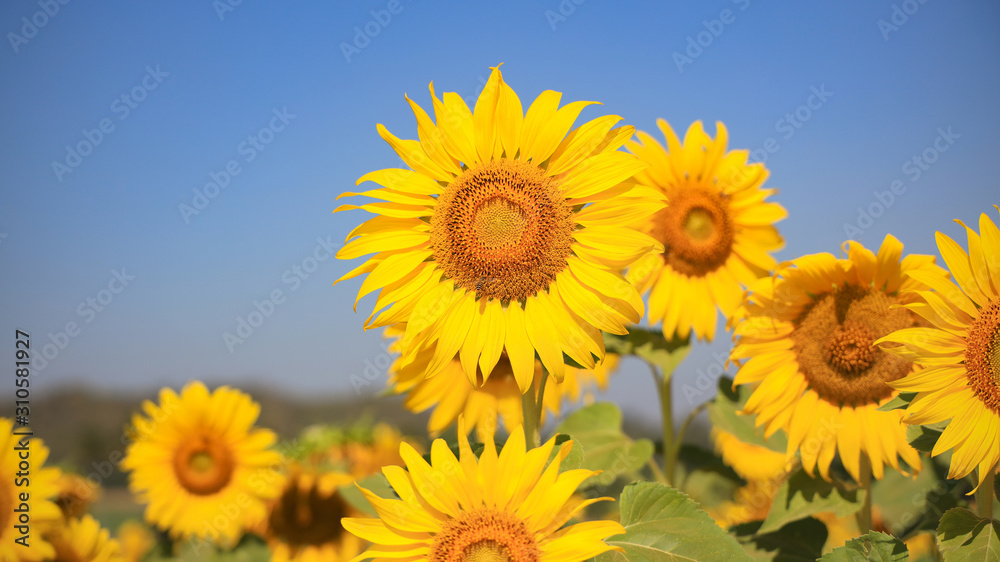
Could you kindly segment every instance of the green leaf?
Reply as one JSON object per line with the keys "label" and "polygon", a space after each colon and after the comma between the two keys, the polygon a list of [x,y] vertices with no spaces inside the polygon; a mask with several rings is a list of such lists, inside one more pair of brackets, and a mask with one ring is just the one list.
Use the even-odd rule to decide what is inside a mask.
{"label": "green leaf", "polygon": [[393,498],[397,497],[388,481],[381,473],[377,473],[356,482],[357,486],[353,483],[338,487],[338,491],[342,499],[356,509],[366,514],[374,517],[378,517],[375,511],[367,500],[358,488],[360,486],[370,491],[383,498]]}
{"label": "green leaf", "polygon": [[582,460],[581,467],[591,470],[602,470],[602,474],[589,478],[581,487],[596,485],[608,485],[619,476],[639,469],[652,457],[654,450],[653,444],[648,438],[634,441],[622,432],[622,414],[616,405],[608,403],[597,403],[578,410],[569,416],[555,429],[556,433],[568,434],[582,449]]}
{"label": "green leaf", "polygon": [[662,484],[650,482],[637,482],[627,486],[621,496],[621,521],[626,530],[625,534],[612,537],[606,540],[607,544],[622,548],[624,552],[606,552],[596,558],[597,562],[616,562],[649,560],[664,561],[725,560],[751,560],[734,538],[716,525],[714,520],[683,493]]}
{"label": "green leaf", "polygon": [[931,452],[944,430],[932,426],[918,425],[909,425],[906,429],[907,440],[911,446],[921,452],[927,453]]}
{"label": "green leaf", "polygon": [[[560,473],[569,470],[578,469],[583,467],[584,456],[582,446],[575,440],[566,458],[561,461],[559,471]],[[558,455],[561,445],[565,442],[573,438],[566,434],[559,433],[555,437],[555,445],[546,464],[550,463]]]}
{"label": "green leaf", "polygon": [[875,531],[866,534],[847,541],[844,545],[833,550],[818,560],[822,562],[863,562],[867,561],[890,562],[906,562],[909,557],[907,548],[903,542],[893,536]]}
{"label": "green leaf", "polygon": [[755,560],[762,562],[811,562],[820,557],[828,536],[828,529],[824,523],[812,517],[807,517],[785,525],[777,531],[763,534],[756,534],[762,522],[751,522],[734,527],[730,530],[738,537],[746,552]]}
{"label": "green leaf", "polygon": [[886,412],[898,409],[903,409],[907,408],[917,394],[918,393],[901,393],[885,404],[876,409],[879,411],[884,411]]}
{"label": "green leaf", "polygon": [[741,385],[736,391],[732,390],[732,379],[724,376],[719,379],[719,386],[717,395],[713,403],[709,404],[708,409],[709,418],[714,427],[732,434],[745,443],[766,447],[776,452],[785,453],[787,446],[787,436],[782,432],[777,432],[770,437],[765,439],[763,435],[763,430],[758,430],[754,425],[756,416],[739,414],[753,390],[746,385]]}
{"label": "green leaf", "polygon": [[660,367],[665,377],[669,379],[670,375],[676,367],[685,357],[690,349],[690,338],[673,338],[669,340],[665,339],[662,331],[631,326],[629,334],[623,336],[604,333],[605,347],[608,352],[623,355],[635,355]]}
{"label": "green leaf", "polygon": [[789,522],[821,512],[831,512],[840,517],[857,512],[862,507],[865,491],[858,489],[848,489],[840,483],[832,483],[816,478],[812,478],[802,470],[798,470],[780,487],[774,499],[770,510],[760,530],[765,533],[777,530]]}
{"label": "green leaf", "polygon": [[944,479],[943,475],[937,473],[937,467],[931,459],[915,478],[906,476],[896,471],[886,471],[883,479],[873,483],[873,495],[880,509],[882,519],[887,531],[904,540],[921,531],[936,529],[939,520],[945,511],[957,506],[954,492],[950,489],[957,484]]}
{"label": "green leaf", "polygon": [[963,508],[954,508],[945,513],[940,522],[937,532],[937,541],[939,550],[945,562],[960,562],[987,561],[994,562],[1000,559],[1000,521],[989,519],[982,519],[972,512]]}

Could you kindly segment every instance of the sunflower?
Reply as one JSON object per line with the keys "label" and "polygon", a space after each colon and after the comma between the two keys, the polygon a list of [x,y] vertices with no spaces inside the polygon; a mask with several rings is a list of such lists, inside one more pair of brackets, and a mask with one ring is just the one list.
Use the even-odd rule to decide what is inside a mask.
{"label": "sunflower", "polygon": [[890,384],[898,390],[918,393],[906,410],[905,422],[912,424],[929,424],[951,420],[932,450],[932,456],[954,448],[949,469],[949,479],[962,478],[978,468],[977,489],[994,471],[1000,458],[1000,260],[1000,230],[985,213],[980,215],[979,234],[960,221],[956,221],[966,228],[969,252],[945,234],[936,232],[937,246],[958,286],[948,280],[918,272],[910,274],[913,279],[933,289],[913,292],[917,300],[906,307],[927,321],[931,327],[908,328],[889,334],[878,342],[902,344],[894,347],[883,345],[884,350],[920,365],[925,369]]}
{"label": "sunflower", "polygon": [[711,434],[716,448],[726,465],[730,466],[747,483],[736,491],[734,500],[725,502],[709,511],[718,524],[724,528],[752,521],[762,520],[766,517],[774,497],[787,475],[790,467],[786,454],[776,452],[766,447],[743,442],[733,434],[714,427]]}
{"label": "sunflower", "polygon": [[353,560],[425,560],[431,562],[466,560],[532,560],[549,562],[585,560],[614,548],[603,542],[607,537],[625,532],[624,528],[615,521],[588,521],[562,528],[579,511],[592,503],[610,498],[584,499],[573,494],[581,482],[598,473],[583,469],[559,471],[559,467],[570,451],[573,442],[564,442],[553,460],[546,466],[555,444],[554,437],[540,447],[526,451],[523,430],[515,429],[498,455],[492,438],[485,440],[482,455],[477,461],[467,438],[463,419],[459,419],[459,455],[457,459],[443,439],[436,439],[432,446],[429,464],[405,443],[401,445],[401,454],[406,460],[407,469],[397,466],[383,467],[383,473],[401,499],[384,499],[365,489],[361,490],[380,518],[344,518],[343,525],[346,530],[374,544]]}
{"label": "sunflower", "polygon": [[619,271],[650,251],[662,251],[659,242],[626,226],[627,222],[664,207],[660,194],[624,183],[646,165],[633,156],[616,150],[634,133],[631,126],[613,128],[620,116],[604,116],[570,130],[581,110],[592,102],[575,102],[558,109],[561,93],[545,90],[523,114],[520,99],[504,81],[497,66],[471,112],[457,94],[447,92],[440,101],[430,87],[437,124],[411,99],[420,141],[398,139],[379,124],[377,130],[411,169],[385,169],[364,175],[358,182],[373,181],[385,188],[343,195],[362,195],[386,201],[359,206],[345,205],[335,210],[362,209],[379,215],[351,231],[337,257],[347,259],[376,254],[338,281],[368,273],[359,290],[358,299],[380,288],[374,311],[385,310],[365,320],[366,329],[405,322],[407,331],[400,341],[401,353],[409,360],[422,349],[435,346],[426,375],[435,376],[459,354],[467,378],[475,384],[479,372],[487,380],[505,351],[522,394],[531,387],[536,351],[547,370],[559,381],[565,373],[563,354],[590,369],[606,354],[601,333],[627,334],[626,324],[638,322],[645,309],[640,295]]}
{"label": "sunflower", "polygon": [[[401,357],[389,369],[389,384],[396,394],[407,394],[403,406],[418,413],[434,407],[428,423],[428,432],[435,437],[455,422],[463,414],[469,429],[475,428],[481,442],[496,432],[497,420],[501,417],[506,428],[515,428],[523,423],[521,393],[506,354],[502,354],[489,379],[484,380],[481,372],[477,372],[478,387],[470,384],[463,370],[460,357],[456,357],[434,378],[425,378],[428,364],[434,353],[433,347],[420,351],[411,362],[406,365]],[[617,367],[619,355],[610,353],[592,370],[567,367],[562,382],[548,381],[544,398],[543,423],[546,412],[559,417],[563,402],[577,403],[593,401],[595,387],[606,391],[610,375]],[[536,392],[541,380],[542,364],[536,359],[534,377]],[[386,336],[402,336],[404,329],[394,326],[386,329]],[[398,349],[397,341],[389,346],[390,352]]]}
{"label": "sunflower", "polygon": [[744,412],[757,414],[756,425],[766,425],[765,436],[783,428],[788,435],[788,455],[800,450],[803,467],[812,475],[818,465],[821,476],[828,480],[830,463],[838,450],[843,465],[857,481],[860,477],[861,452],[865,454],[875,478],[882,479],[885,463],[900,471],[899,456],[914,470],[922,465],[918,454],[906,441],[901,411],[880,412],[876,410],[899,393],[886,384],[901,378],[912,371],[912,363],[871,346],[874,341],[896,330],[916,325],[919,317],[898,305],[910,302],[907,291],[926,287],[919,279],[947,276],[930,255],[910,255],[901,259],[903,245],[889,234],[876,255],[855,241],[845,244],[848,257],[839,259],[828,253],[808,255],[781,266],[774,277],[762,279],[752,286],[733,334],[738,339],[730,357],[741,364],[734,384],[759,384],[744,407]]}
{"label": "sunflower", "polygon": [[125,520],[118,528],[117,533],[117,539],[120,545],[122,556],[126,562],[138,562],[143,559],[156,543],[155,537],[147,526],[133,519]]}
{"label": "sunflower", "polygon": [[715,428],[712,432],[712,437],[717,450],[721,455],[725,464],[731,467],[740,477],[749,482],[756,481],[770,481],[782,479],[789,469],[787,455],[773,451],[769,448],[744,442],[734,435],[725,431]]}
{"label": "sunflower", "polygon": [[716,331],[718,308],[728,320],[738,307],[745,288],[777,265],[770,253],[783,248],[783,240],[773,224],[786,216],[785,208],[776,203],[764,201],[777,190],[760,188],[770,173],[762,163],[747,164],[747,150],[726,151],[728,130],[718,122],[715,141],[706,134],[700,121],[690,125],[682,145],[669,123],[661,119],[656,122],[666,138],[667,150],[648,133],[637,132],[638,141],[628,141],[625,147],[651,166],[636,175],[636,182],[664,193],[669,205],[656,213],[649,214],[641,230],[663,244],[664,252],[645,256],[630,269],[626,276],[643,292],[649,291],[649,313],[651,320],[662,322],[665,336],[687,337],[693,332],[699,339],[712,340]]}
{"label": "sunflower", "polygon": [[123,556],[118,541],[112,538],[109,531],[101,527],[99,523],[90,515],[85,515],[81,518],[72,518],[52,531],[47,535],[55,550],[54,562],[126,562]]}
{"label": "sunflower", "polygon": [[[37,535],[40,530],[57,524],[62,517],[58,506],[52,501],[58,492],[59,469],[43,466],[50,452],[42,440],[12,434],[15,430],[22,433],[31,431],[27,428],[16,426],[7,418],[0,418],[0,561],[12,560],[35,561],[51,558],[54,552],[51,544]],[[29,455],[29,478],[16,476],[21,471],[22,453]],[[28,494],[28,502],[20,501],[21,494]],[[14,526],[27,525],[20,530]],[[27,522],[22,520],[22,515],[28,518]],[[24,543],[17,543],[18,538]]]}
{"label": "sunflower", "polygon": [[252,428],[260,409],[250,396],[228,387],[221,387],[210,393],[202,382],[191,382],[178,395],[171,389],[161,389],[159,406],[147,400],[142,406],[148,418],[137,414],[133,420],[135,435],[120,466],[130,471],[130,487],[141,503],[149,503],[146,513],[147,521],[167,529],[172,536],[181,538],[198,537],[226,544],[236,541],[244,527],[265,516],[265,500],[276,496],[279,490],[265,484],[274,477],[273,469],[280,461],[279,454],[268,449],[276,440],[271,430]]}
{"label": "sunflower", "polygon": [[356,514],[341,497],[337,488],[354,482],[354,478],[346,473],[321,471],[304,468],[297,464],[290,467],[281,490],[280,496],[270,504],[263,533],[275,562],[306,561],[347,561],[362,551],[362,542],[356,537],[347,532],[338,524],[342,517]]}
{"label": "sunflower", "polygon": [[90,505],[100,497],[100,485],[95,481],[89,480],[79,475],[69,472],[61,472],[58,481],[59,492],[55,501],[66,518],[80,518],[88,511]]}

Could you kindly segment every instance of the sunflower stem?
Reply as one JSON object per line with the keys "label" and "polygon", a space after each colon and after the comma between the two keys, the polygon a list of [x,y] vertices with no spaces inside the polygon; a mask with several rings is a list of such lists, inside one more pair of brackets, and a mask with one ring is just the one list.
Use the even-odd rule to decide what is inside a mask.
{"label": "sunflower stem", "polygon": [[673,427],[671,378],[668,373],[660,374],[653,363],[649,363],[650,368],[656,382],[659,394],[662,421],[663,443],[663,464],[664,480],[668,486],[673,486],[676,466],[675,436]]}
{"label": "sunflower stem", "polygon": [[545,383],[549,373],[543,368],[538,390],[537,397],[534,388],[534,384],[526,393],[522,394],[522,411],[523,425],[526,443],[528,449],[537,448],[540,444],[540,432],[542,409],[542,403],[544,396]]}
{"label": "sunflower stem", "polygon": [[975,496],[977,515],[982,519],[993,519],[994,495],[994,474],[995,466],[993,470],[988,470],[985,478],[982,483],[975,492]]}
{"label": "sunflower stem", "polygon": [[698,415],[707,408],[708,403],[702,403],[696,407],[690,412],[682,423],[674,439],[671,455],[675,464],[680,455],[680,451],[684,441],[685,436],[690,426]]}
{"label": "sunflower stem", "polygon": [[864,498],[861,510],[857,512],[856,519],[860,534],[866,534],[872,530],[872,485],[871,487],[872,473],[870,461],[866,453],[862,453],[860,457],[860,464],[859,468],[860,478],[859,486],[864,492]]}

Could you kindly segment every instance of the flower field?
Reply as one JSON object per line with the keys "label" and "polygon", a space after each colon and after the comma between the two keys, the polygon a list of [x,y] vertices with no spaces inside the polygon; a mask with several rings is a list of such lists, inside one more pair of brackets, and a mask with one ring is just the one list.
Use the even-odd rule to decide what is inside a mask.
{"label": "flower field", "polygon": [[[625,123],[616,115],[577,119],[592,102],[568,100],[554,90],[518,94],[496,66],[471,108],[457,93],[430,90],[430,109],[406,98],[416,123],[399,138],[379,123],[377,132],[403,164],[366,173],[334,213],[361,209],[370,215],[346,235],[337,281],[357,289],[357,300],[374,295],[374,309],[354,327],[384,341],[393,358],[384,394],[400,395],[404,409],[428,418],[416,436],[371,419],[354,425],[317,424],[296,435],[280,435],[260,423],[261,404],[244,390],[193,381],[136,403],[119,463],[139,512],[116,528],[103,528],[90,510],[100,491],[84,474],[51,462],[43,439],[33,438],[31,484],[16,484],[21,466],[16,420],[0,419],[0,560],[115,561],[186,560],[537,562],[684,560],[1000,560],[1000,207],[987,209],[970,225],[944,217],[924,226],[944,258],[909,252],[893,234],[869,248],[854,239],[779,263],[782,219],[794,212],[768,184],[769,168],[730,144],[725,124]],[[736,374],[719,379],[716,393],[675,426],[678,397],[674,376],[691,348],[717,336],[732,339],[728,359]],[[594,397],[622,380],[615,374],[624,359],[648,364],[652,377],[634,383],[659,396],[661,428],[654,439],[627,435],[620,406]],[[711,426],[711,450],[684,442],[693,419],[706,410]],[[31,512],[30,547],[17,525],[21,503]]]}

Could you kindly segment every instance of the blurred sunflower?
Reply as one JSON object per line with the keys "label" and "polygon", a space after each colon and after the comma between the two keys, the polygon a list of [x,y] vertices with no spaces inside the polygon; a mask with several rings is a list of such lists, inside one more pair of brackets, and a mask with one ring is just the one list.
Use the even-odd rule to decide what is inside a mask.
{"label": "blurred sunflower", "polygon": [[271,503],[261,534],[266,538],[274,562],[311,561],[347,561],[362,551],[362,543],[358,538],[345,531],[339,523],[342,517],[358,514],[339,496],[338,487],[353,483],[354,478],[346,473],[334,472],[323,472],[294,465],[289,469],[279,497]]}
{"label": "blurred sunflower", "polygon": [[58,481],[59,492],[55,500],[65,518],[82,517],[88,510],[90,505],[100,497],[100,487],[96,482],[92,482],[81,476],[70,472],[61,472]]}
{"label": "blurred sunflower", "polygon": [[669,124],[660,118],[657,124],[665,136],[667,149],[646,132],[637,132],[638,141],[627,141],[626,148],[651,166],[637,173],[635,181],[665,194],[669,206],[655,213],[648,213],[641,230],[663,244],[664,252],[645,256],[628,270],[627,277],[644,293],[649,290],[649,313],[651,321],[662,322],[665,336],[687,337],[693,332],[697,338],[711,341],[715,333],[719,308],[728,320],[738,308],[746,286],[773,269],[776,263],[770,253],[783,248],[784,242],[773,224],[786,216],[785,208],[776,203],[764,201],[777,190],[760,188],[770,174],[762,163],[747,164],[748,151],[742,150],[726,151],[728,138],[725,126],[718,121],[716,140],[709,137],[698,120],[689,127],[682,144]]}
{"label": "blurred sunflower", "polygon": [[788,470],[789,461],[786,455],[773,451],[769,448],[744,442],[734,435],[714,427],[711,433],[716,449],[722,457],[725,464],[729,466],[743,479],[749,481],[766,481],[780,479]]}
{"label": "blurred sunflower", "polygon": [[790,468],[786,454],[776,452],[766,447],[744,442],[734,435],[714,427],[711,434],[716,448],[726,465],[730,466],[747,483],[736,491],[733,501],[726,502],[708,511],[718,524],[724,528],[752,521],[762,520],[766,517],[774,497],[787,475]]}
{"label": "blurred sunflower", "polygon": [[643,299],[619,271],[650,251],[663,249],[657,241],[626,226],[628,222],[664,207],[660,194],[623,183],[646,165],[633,156],[617,150],[634,133],[631,126],[612,128],[620,116],[603,116],[570,130],[582,109],[594,102],[575,102],[558,109],[561,93],[545,90],[523,114],[520,99],[504,81],[498,66],[493,71],[472,112],[456,93],[446,93],[440,101],[430,86],[437,124],[411,99],[420,140],[400,140],[378,124],[378,131],[411,169],[385,169],[364,175],[358,182],[373,181],[385,188],[343,195],[361,195],[386,201],[359,206],[345,205],[335,210],[363,209],[380,215],[352,230],[337,258],[349,259],[376,254],[337,281],[367,273],[357,299],[381,288],[374,310],[387,309],[365,322],[366,329],[404,322],[407,330],[399,345],[407,361],[422,349],[435,346],[425,375],[434,377],[458,355],[468,380],[488,379],[504,351],[522,394],[531,387],[536,351],[547,370],[559,381],[565,372],[563,353],[589,369],[605,356],[601,331],[626,335],[626,324],[638,322],[644,311]]}
{"label": "blurred sunflower", "polygon": [[138,562],[146,556],[156,543],[155,537],[148,527],[140,522],[133,519],[130,519],[123,522],[118,528],[116,536],[121,548],[121,552],[123,559],[127,562]]}
{"label": "blurred sunflower", "polygon": [[[428,364],[434,353],[433,347],[419,351],[409,364],[399,357],[389,369],[389,384],[396,394],[408,394],[403,405],[411,411],[419,413],[434,408],[428,423],[428,432],[435,437],[455,422],[463,414],[469,430],[475,428],[480,441],[484,441],[496,432],[499,417],[508,429],[523,425],[521,393],[506,354],[502,354],[490,377],[486,380],[477,372],[478,387],[470,384],[463,370],[460,357],[456,357],[434,378],[425,378]],[[559,417],[563,402],[577,403],[593,401],[594,389],[607,390],[609,376],[617,369],[619,355],[608,353],[604,361],[591,370],[566,367],[563,382],[548,381],[544,398],[543,423],[546,411]],[[541,382],[542,363],[535,359],[534,391]],[[394,326],[386,329],[387,337],[402,336],[402,328]],[[398,343],[392,342],[389,351],[398,351]]]}
{"label": "blurred sunflower", "polygon": [[1000,454],[1000,230],[984,212],[980,217],[978,234],[960,221],[955,221],[966,228],[969,253],[944,233],[936,232],[937,246],[958,286],[946,279],[920,272],[910,273],[911,277],[935,291],[920,290],[913,293],[918,300],[906,306],[933,326],[904,329],[883,337],[878,343],[902,344],[896,347],[881,345],[885,351],[921,365],[925,368],[890,384],[901,391],[918,393],[906,410],[905,422],[911,424],[930,424],[951,420],[932,450],[932,456],[954,448],[948,478],[962,478],[978,468],[977,489],[996,469]]}
{"label": "blurred sunflower", "polygon": [[89,515],[85,515],[81,518],[71,518],[45,535],[51,542],[55,551],[54,560],[58,562],[62,561],[73,562],[125,562],[118,541],[112,538],[109,531],[101,527],[97,520]]}
{"label": "blurred sunflower", "polygon": [[382,466],[399,464],[403,461],[399,455],[399,446],[403,441],[403,437],[399,430],[384,423],[379,423],[372,428],[370,439],[363,441],[351,441],[344,443],[341,447],[343,457],[347,462],[350,474],[357,480],[379,472]]}
{"label": "blurred sunflower", "polygon": [[459,419],[459,459],[441,438],[433,442],[429,464],[405,443],[400,448],[408,469],[397,466],[385,466],[382,471],[401,499],[384,499],[363,488],[361,490],[380,518],[344,518],[344,529],[374,544],[354,559],[395,560],[535,560],[548,562],[585,560],[613,548],[603,540],[625,531],[616,521],[588,521],[562,528],[575,514],[588,505],[608,498],[584,499],[573,494],[579,484],[597,472],[581,469],[559,472],[559,466],[569,453],[573,442],[563,443],[555,458],[545,467],[554,447],[554,438],[537,448],[526,451],[524,435],[520,428],[515,429],[498,455],[492,438],[485,441],[485,448],[478,460],[472,451],[463,421]]}
{"label": "blurred sunflower", "polygon": [[248,395],[228,387],[221,387],[210,393],[202,382],[193,382],[186,385],[179,396],[171,389],[161,389],[159,405],[146,400],[142,406],[147,416],[134,415],[135,436],[120,466],[130,471],[130,489],[142,503],[147,503],[146,520],[167,529],[173,537],[198,537],[227,544],[237,540],[245,527],[262,518],[265,513],[265,500],[277,496],[279,489],[262,484],[273,476],[273,468],[280,460],[279,454],[269,449],[276,439],[270,430],[253,428],[261,408]]}
{"label": "blurred sunflower", "polygon": [[[58,492],[59,469],[43,466],[50,452],[41,439],[13,435],[14,425],[9,418],[0,418],[0,560],[38,561],[52,558],[54,551],[50,542],[36,535],[42,530],[57,524],[61,519],[60,510],[53,500]],[[21,544],[14,541],[25,536],[14,526],[22,524],[15,509],[20,509],[20,493],[27,493],[29,498],[27,503],[30,519],[30,532],[34,533]],[[31,466],[30,477],[24,481],[18,478],[21,447],[26,444]],[[17,431],[28,431],[19,427]]]}
{"label": "blurred sunflower", "polygon": [[737,341],[730,358],[741,364],[734,384],[758,384],[743,411],[757,414],[756,425],[766,425],[765,436],[783,428],[788,435],[788,455],[800,451],[803,467],[812,475],[818,465],[822,478],[829,479],[829,467],[837,451],[845,468],[857,481],[861,476],[861,453],[865,454],[875,478],[882,479],[885,463],[900,471],[899,456],[916,471],[922,466],[918,453],[906,441],[901,411],[882,412],[876,410],[899,393],[887,385],[911,372],[912,363],[873,347],[874,341],[896,330],[917,325],[918,316],[898,305],[912,301],[906,291],[927,287],[917,279],[947,276],[928,254],[902,257],[903,244],[888,234],[876,255],[856,242],[847,243],[847,259],[839,259],[828,253],[807,255],[781,266],[774,277],[762,279],[752,286],[734,331]]}

